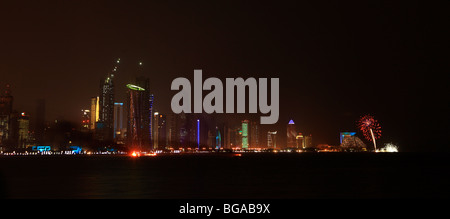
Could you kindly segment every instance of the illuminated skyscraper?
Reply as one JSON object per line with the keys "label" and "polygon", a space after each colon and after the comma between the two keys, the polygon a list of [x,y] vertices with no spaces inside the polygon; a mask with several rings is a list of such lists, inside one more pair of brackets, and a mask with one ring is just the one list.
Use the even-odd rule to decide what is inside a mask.
{"label": "illuminated skyscraper", "polygon": [[268,131],[267,136],[267,147],[273,149],[277,148],[277,142],[276,137],[277,131]]}
{"label": "illuminated skyscraper", "polygon": [[114,135],[113,123],[114,121],[114,74],[111,73],[102,81],[100,89],[99,108],[99,120],[103,125],[102,130],[98,130],[101,137],[99,138],[102,140],[112,140]]}
{"label": "illuminated skyscraper", "polygon": [[188,124],[188,120],[186,114],[183,112],[181,112],[177,117],[177,124],[179,134],[178,141],[179,147],[186,148],[189,146],[189,137]]}
{"label": "illuminated skyscraper", "polygon": [[297,133],[294,121],[292,120],[290,120],[287,126],[287,148],[295,148],[297,146],[296,143],[296,139]]}
{"label": "illuminated skyscraper", "polygon": [[123,116],[123,103],[114,103],[114,139],[117,141],[123,141],[125,128],[124,129]]}
{"label": "illuminated skyscraper", "polygon": [[178,149],[180,144],[180,127],[181,121],[180,123],[179,115],[172,112],[167,116],[167,142],[168,146]]}
{"label": "illuminated skyscraper", "polygon": [[128,84],[127,87],[128,88],[127,93],[127,145],[130,149],[137,150],[150,150],[150,141],[149,143],[150,135],[148,123],[146,121],[150,115],[148,115],[148,108],[144,108],[149,105],[144,103],[148,101],[148,96],[144,95],[146,94],[145,89],[136,85]]}
{"label": "illuminated skyscraper", "polygon": [[222,147],[222,136],[220,131],[218,127],[216,127],[215,145],[215,147],[214,148],[218,150]]}
{"label": "illuminated skyscraper", "polygon": [[114,74],[116,73],[118,64],[120,63],[120,57],[116,62],[113,69],[111,73],[110,73],[102,80],[100,84],[99,111],[99,121],[103,126],[96,126],[101,128],[101,130],[97,130],[101,140],[112,141],[114,136],[114,96],[115,98],[114,89]]}
{"label": "illuminated skyscraper", "polygon": [[260,140],[259,127],[257,122],[252,122],[250,128],[250,147],[255,148],[257,148],[261,146],[260,144]]}
{"label": "illuminated skyscraper", "polygon": [[225,125],[223,130],[224,136],[222,138],[224,139],[223,146],[223,147],[227,149],[231,149],[232,148],[231,145],[231,134],[232,130],[227,126],[229,125]]}
{"label": "illuminated skyscraper", "polygon": [[[153,104],[154,98],[150,91],[149,78],[141,76],[136,78],[136,82],[135,85],[144,89],[144,90],[140,91],[142,92],[142,113],[143,117],[141,118],[142,126],[144,127],[146,133],[143,135],[145,143],[147,141],[150,147],[153,141],[154,144],[153,132],[153,128],[154,128],[152,125],[153,121],[152,117],[153,113]],[[140,63],[140,67],[139,72],[142,72],[142,63]]]}
{"label": "illuminated skyscraper", "polygon": [[29,122],[29,118],[23,111],[17,119],[18,127],[18,148],[26,148],[27,144],[29,140],[29,126],[30,120]]}
{"label": "illuminated skyscraper", "polygon": [[91,115],[90,110],[81,110],[82,114],[81,119],[81,130],[84,131],[88,131],[90,128],[91,123],[90,120],[91,120],[90,117]]}
{"label": "illuminated skyscraper", "polygon": [[159,140],[159,147],[167,148],[165,147],[168,146],[167,131],[167,120],[166,115],[160,114],[159,117],[160,117],[158,122]]}
{"label": "illuminated skyscraper", "polygon": [[152,117],[154,110],[153,111],[154,96],[153,94],[149,94],[149,98],[148,103],[149,101],[149,107],[148,112],[150,116],[149,117],[149,122],[148,120],[149,125],[148,130],[149,133],[148,140],[150,143],[151,145],[153,137],[152,135],[153,133],[153,121]]}
{"label": "illuminated skyscraper", "polygon": [[5,143],[9,138],[11,130],[11,117],[12,111],[13,97],[11,94],[11,88],[9,84],[7,84],[5,88],[5,90],[0,97],[0,145],[5,144]]}
{"label": "illuminated skyscraper", "polygon": [[159,149],[159,135],[158,128],[157,124],[159,123],[159,113],[157,112],[155,112],[153,118],[152,124],[154,124],[155,125],[151,128],[153,129],[152,133],[153,149]]}
{"label": "illuminated skyscraper", "polygon": [[196,130],[197,144],[197,149],[200,150],[200,121],[198,118],[197,121],[196,128],[197,132]]}
{"label": "illuminated skyscraper", "polygon": [[243,133],[241,129],[242,127],[242,125],[239,126],[234,128],[229,128],[229,140],[230,138],[229,145],[230,143],[229,147],[233,149],[236,149],[242,147],[242,133]]}
{"label": "illuminated skyscraper", "polygon": [[310,136],[304,136],[304,148],[306,149],[310,148],[314,148],[313,142],[312,135],[308,135]]}
{"label": "illuminated skyscraper", "polygon": [[243,122],[242,120],[242,149],[248,149],[249,145],[248,136],[248,126],[249,122],[248,120],[244,120]]}
{"label": "illuminated skyscraper", "polygon": [[98,122],[99,118],[99,97],[93,97],[91,98],[90,109],[90,121],[89,128],[90,130],[94,130],[96,126],[96,122]]}
{"label": "illuminated skyscraper", "polygon": [[296,137],[296,148],[304,149],[305,148],[305,144],[304,137],[302,133],[298,133],[298,135]]}
{"label": "illuminated skyscraper", "polygon": [[166,124],[166,116],[157,112],[154,113],[154,118],[152,122],[153,126],[153,148],[156,149],[164,149],[166,145],[167,147]]}
{"label": "illuminated skyscraper", "polygon": [[11,94],[11,88],[9,84],[6,84],[4,93],[1,95],[0,96],[0,115],[8,115],[13,112],[12,111],[13,97]]}

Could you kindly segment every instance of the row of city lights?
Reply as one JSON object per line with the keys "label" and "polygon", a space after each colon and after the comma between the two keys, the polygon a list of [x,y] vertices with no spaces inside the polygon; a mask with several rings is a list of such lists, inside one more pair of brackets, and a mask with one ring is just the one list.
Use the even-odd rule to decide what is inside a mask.
{"label": "row of city lights", "polygon": [[[202,150],[194,149],[190,148],[175,150],[172,148],[169,150],[164,151],[162,150],[157,150],[148,152],[142,151],[135,151],[129,152],[119,151],[115,152],[107,151],[93,151],[84,151],[76,152],[72,150],[66,151],[46,151],[18,152],[14,151],[12,152],[8,152],[0,151],[0,155],[4,155],[8,156],[15,155],[21,155],[25,156],[32,155],[129,155],[133,157],[148,156],[155,156],[158,154],[169,154],[192,153],[203,153],[222,152],[245,153],[259,153],[263,152],[282,153],[289,153],[296,152],[298,153],[305,152],[305,150],[299,149],[274,149],[270,150],[259,148],[251,148],[247,149],[235,148],[228,150],[221,148],[218,150],[207,150],[206,148],[202,148]],[[390,143],[385,145],[385,147],[378,150],[375,152],[398,152],[398,147]],[[316,150],[316,152],[339,152],[338,150],[332,149],[323,149],[319,150]]]}

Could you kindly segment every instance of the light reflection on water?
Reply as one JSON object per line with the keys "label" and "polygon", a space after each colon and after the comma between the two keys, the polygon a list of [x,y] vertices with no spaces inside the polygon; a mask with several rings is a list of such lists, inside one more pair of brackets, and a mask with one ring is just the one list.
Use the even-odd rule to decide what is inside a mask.
{"label": "light reflection on water", "polygon": [[228,155],[181,155],[135,158],[124,156],[60,156],[0,157],[0,196],[8,198],[171,198],[313,198],[408,197],[449,197],[450,169],[448,155],[429,155],[424,157],[417,154],[338,154],[256,154],[239,157]]}

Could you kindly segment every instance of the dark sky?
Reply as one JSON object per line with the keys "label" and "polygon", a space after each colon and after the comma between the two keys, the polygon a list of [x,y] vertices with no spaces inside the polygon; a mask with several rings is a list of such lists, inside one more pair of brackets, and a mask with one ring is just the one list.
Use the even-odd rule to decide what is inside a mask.
{"label": "dark sky", "polygon": [[381,142],[395,142],[404,150],[440,150],[448,146],[449,120],[448,70],[441,63],[448,60],[448,47],[444,33],[448,27],[448,15],[442,4],[411,1],[382,1],[366,2],[354,1],[274,2],[252,1],[181,1],[177,2],[123,1],[22,1],[13,3],[0,3],[0,86],[11,83],[15,100],[14,108],[19,111],[28,111],[32,116],[38,98],[45,98],[47,105],[47,120],[62,119],[79,122],[80,110],[89,106],[89,97],[98,95],[100,79],[112,70],[114,60],[120,56],[122,63],[116,76],[117,101],[125,102],[125,84],[133,81],[137,74],[137,62],[143,61],[146,75],[152,79],[150,83],[157,110],[166,113],[170,112],[170,99],[176,93],[169,90],[172,80],[177,77],[193,78],[193,69],[203,69],[203,77],[218,77],[225,81],[226,77],[280,78],[280,118],[278,124],[263,129],[280,130],[284,136],[288,119],[294,119],[300,131],[313,135],[315,143],[338,144],[338,131],[356,131],[356,120],[362,115],[370,113],[380,121],[383,131]]}

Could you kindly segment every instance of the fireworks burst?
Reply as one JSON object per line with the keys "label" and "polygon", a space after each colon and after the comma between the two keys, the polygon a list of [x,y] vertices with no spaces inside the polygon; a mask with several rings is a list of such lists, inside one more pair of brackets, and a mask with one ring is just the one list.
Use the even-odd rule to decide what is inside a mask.
{"label": "fireworks burst", "polygon": [[369,115],[364,115],[366,116],[362,116],[358,122],[358,128],[363,132],[364,136],[368,141],[372,141],[374,144],[375,152],[376,150],[376,139],[379,139],[381,136],[381,128],[377,120],[373,119],[375,118]]}

